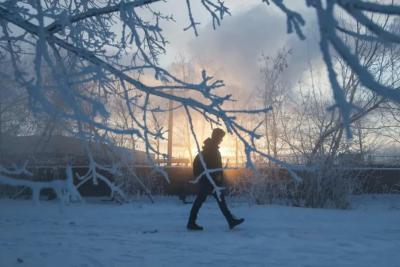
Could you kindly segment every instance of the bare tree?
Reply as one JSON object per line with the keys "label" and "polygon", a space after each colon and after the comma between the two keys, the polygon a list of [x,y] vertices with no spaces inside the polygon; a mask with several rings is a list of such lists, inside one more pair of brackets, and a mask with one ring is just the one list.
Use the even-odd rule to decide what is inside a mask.
{"label": "bare tree", "polygon": [[263,86],[260,90],[264,108],[271,108],[271,112],[265,113],[265,134],[267,153],[274,156],[276,159],[278,156],[278,151],[281,150],[278,143],[280,138],[280,129],[278,120],[284,115],[284,103],[288,98],[289,86],[285,81],[285,71],[288,66],[288,61],[287,57],[289,57],[291,53],[290,48],[289,50],[284,48],[277,53],[277,55],[271,58],[270,56],[262,55],[261,60],[261,72],[263,79]]}
{"label": "bare tree", "polygon": [[[246,154],[247,166],[253,166],[252,154],[258,155],[289,168],[286,163],[278,160],[257,148],[254,141],[261,136],[257,133],[258,127],[250,129],[240,124],[235,115],[239,113],[253,114],[267,112],[265,108],[250,110],[232,110],[224,108],[224,104],[232,100],[231,94],[220,95],[217,90],[225,84],[220,80],[214,80],[204,69],[198,82],[189,83],[177,78],[158,66],[158,58],[165,50],[166,41],[159,22],[172,19],[153,9],[156,0],[143,0],[98,2],[94,0],[74,1],[63,1],[37,0],[33,1],[6,1],[0,4],[0,21],[2,33],[0,40],[0,55],[11,61],[15,80],[21,86],[26,89],[32,110],[57,115],[59,120],[70,121],[70,130],[82,136],[91,136],[93,132],[100,134],[108,133],[133,135],[144,143],[148,154],[158,152],[151,141],[162,137],[164,132],[152,130],[149,126],[153,113],[167,111],[152,103],[154,99],[172,100],[183,109],[188,119],[192,135],[199,150],[199,146],[193,128],[192,113],[200,113],[212,125],[223,125],[242,142]],[[307,0],[306,4],[316,12],[320,29],[320,47],[327,67],[335,102],[331,110],[338,109],[348,137],[352,136],[350,126],[355,106],[346,99],[344,89],[339,83],[334,66],[332,50],[336,52],[353,70],[363,86],[375,94],[400,103],[400,94],[396,89],[379,81],[361,64],[357,54],[353,53],[339,36],[338,32],[364,40],[382,43],[398,43],[400,39],[397,33],[390,29],[383,28],[365,14],[384,14],[395,16],[400,15],[400,5],[373,3],[367,1],[339,0],[333,1]],[[125,105],[134,124],[128,128],[120,128],[111,121],[108,100],[110,96],[120,99]],[[305,38],[301,27],[306,23],[300,14],[290,9],[280,0],[264,0],[274,4],[287,15],[288,32],[295,32],[301,38]],[[215,28],[230,11],[221,0],[202,0],[201,3],[211,16]],[[358,33],[339,24],[336,10],[342,10],[367,29],[367,33]],[[186,4],[190,25],[185,29],[191,29],[198,35],[196,18],[191,6],[191,1],[187,0]],[[43,68],[49,68],[56,84],[47,85],[44,81]],[[149,83],[141,78],[143,73],[152,74],[160,83]],[[182,95],[181,91],[189,91],[198,96],[194,98]],[[23,58],[32,62],[32,70],[23,64]],[[142,111],[138,118],[132,111],[135,106]],[[67,61],[73,61],[74,68],[70,68]],[[121,87],[115,87],[115,81],[120,81]],[[128,53],[130,57],[129,62],[124,58]],[[165,173],[155,165],[160,172]]]}

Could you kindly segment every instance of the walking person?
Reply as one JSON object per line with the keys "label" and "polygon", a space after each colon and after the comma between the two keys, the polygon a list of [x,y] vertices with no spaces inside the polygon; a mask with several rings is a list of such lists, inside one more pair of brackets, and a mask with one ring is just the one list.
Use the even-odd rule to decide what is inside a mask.
{"label": "walking person", "polygon": [[[198,190],[197,195],[190,212],[190,216],[187,225],[187,229],[192,230],[203,230],[203,227],[199,226],[196,222],[199,210],[209,194],[212,194],[216,200],[221,211],[227,221],[230,228],[231,229],[244,222],[243,218],[239,219],[235,218],[228,209],[223,192],[218,197],[216,192],[213,192],[214,189],[212,185],[205,174],[203,174],[198,183]],[[210,173],[211,176],[214,182],[217,186],[221,187],[223,183],[223,176],[221,155],[219,151],[219,146],[225,136],[225,132],[219,128],[213,130],[211,138],[207,138],[204,143],[201,153],[205,162],[207,169],[222,169],[218,171]],[[198,177],[204,170],[203,166],[199,157],[199,155],[197,155],[193,163],[193,172],[195,177]]]}

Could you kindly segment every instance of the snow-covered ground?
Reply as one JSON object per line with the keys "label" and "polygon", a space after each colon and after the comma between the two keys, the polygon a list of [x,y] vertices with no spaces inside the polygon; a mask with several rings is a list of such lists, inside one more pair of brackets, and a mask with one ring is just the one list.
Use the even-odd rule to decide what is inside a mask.
{"label": "snow-covered ground", "polygon": [[107,202],[79,204],[61,207],[57,202],[41,202],[40,206],[28,201],[0,200],[0,267],[17,266],[103,266],[107,267],[120,266],[298,266],[400,266],[400,195],[355,196],[352,210],[307,209],[273,205],[259,206],[250,206],[244,202],[228,200],[235,214],[245,217],[246,222],[234,230],[229,230],[213,199],[208,199],[200,214],[199,223],[205,227],[204,232],[190,232],[184,229],[190,207],[172,198],[161,198],[153,205],[142,199],[130,204],[118,205]]}

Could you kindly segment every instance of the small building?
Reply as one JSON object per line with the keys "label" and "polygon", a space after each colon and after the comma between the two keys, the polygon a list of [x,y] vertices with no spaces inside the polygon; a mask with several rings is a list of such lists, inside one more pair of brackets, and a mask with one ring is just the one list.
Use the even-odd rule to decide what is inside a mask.
{"label": "small building", "polygon": [[[96,162],[107,165],[120,160],[136,165],[149,165],[147,155],[144,151],[133,150],[126,148],[100,142],[83,141],[77,138],[58,135],[50,136],[18,136],[2,135],[0,138],[0,164],[7,166],[11,164],[22,164],[28,161],[28,167],[41,166],[64,166],[69,163],[76,166],[81,166],[89,163],[88,150]],[[151,155],[152,159],[155,156]]]}

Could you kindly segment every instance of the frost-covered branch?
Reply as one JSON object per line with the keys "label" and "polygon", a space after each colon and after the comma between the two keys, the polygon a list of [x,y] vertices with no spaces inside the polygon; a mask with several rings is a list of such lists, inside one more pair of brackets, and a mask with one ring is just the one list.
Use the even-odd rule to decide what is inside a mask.
{"label": "frost-covered branch", "polygon": [[16,168],[10,169],[0,166],[0,184],[3,184],[13,186],[18,186],[27,187],[31,189],[32,193],[32,199],[37,203],[39,203],[40,194],[41,190],[48,188],[53,189],[57,196],[61,201],[63,203],[68,203],[72,201],[77,201],[82,202],[82,199],[77,189],[73,183],[73,177],[71,165],[67,165],[66,170],[66,180],[58,180],[60,179],[49,181],[37,181],[26,179],[19,178],[15,178],[12,176],[28,175],[32,178],[32,173],[26,170],[25,166],[15,169]]}
{"label": "frost-covered branch", "polygon": [[32,176],[32,173],[27,170],[26,167],[28,163],[29,162],[25,162],[23,166],[14,166],[11,168],[6,168],[0,165],[0,173],[2,173],[6,175],[23,175]]}
{"label": "frost-covered branch", "polygon": [[71,16],[62,16],[60,19],[53,22],[50,25],[46,26],[46,30],[50,33],[55,33],[64,29],[68,24],[72,24],[92,17],[96,17],[113,13],[125,8],[129,8],[133,9],[134,8],[139,7],[153,3],[163,1],[161,0],[136,0],[134,1],[118,1],[120,2],[110,4],[104,7],[98,8],[91,8],[81,13]]}
{"label": "frost-covered branch", "polygon": [[305,39],[305,36],[301,28],[305,25],[305,21],[301,15],[299,13],[289,9],[283,2],[283,0],[263,0],[263,2],[265,2],[270,5],[270,1],[274,3],[280,10],[286,14],[287,20],[287,33],[293,33],[294,30],[296,33],[300,38],[301,39]]}
{"label": "frost-covered branch", "polygon": [[[201,0],[201,3],[209,13],[211,15],[212,19],[213,28],[216,29],[216,27],[221,25],[221,21],[224,17],[226,14],[231,15],[230,11],[229,10],[226,6],[223,1],[219,0]],[[189,0],[186,0],[186,4],[188,11],[189,21],[190,21],[189,25],[185,28],[184,29],[185,31],[191,29],[193,29],[195,35],[198,36],[198,31],[197,26],[201,24],[200,23],[195,21],[191,3],[193,1]]]}
{"label": "frost-covered branch", "polygon": [[[26,90],[31,110],[37,113],[52,114],[67,126],[70,133],[76,133],[77,128],[83,131],[82,136],[128,135],[137,139],[143,144],[152,165],[166,176],[153,160],[151,154],[162,155],[154,145],[154,140],[162,140],[166,131],[161,128],[152,129],[153,125],[158,125],[157,118],[154,114],[166,111],[159,102],[172,100],[178,108],[183,108],[191,121],[191,112],[195,112],[212,125],[221,125],[241,141],[246,152],[247,166],[254,166],[252,156],[257,155],[283,166],[292,167],[268,155],[256,147],[255,139],[260,138],[259,124],[252,128],[246,127],[238,120],[238,116],[261,114],[270,111],[268,107],[251,109],[228,109],[226,104],[235,100],[232,94],[222,94],[220,90],[224,86],[224,82],[211,76],[204,69],[195,82],[184,81],[159,66],[159,56],[165,53],[167,41],[161,28],[162,22],[174,20],[171,16],[166,16],[153,9],[157,0],[100,1],[84,0],[80,1],[68,0],[62,1],[7,1],[0,4],[0,55],[10,61],[16,83]],[[353,52],[338,33],[353,38],[362,38],[366,41],[381,43],[385,45],[397,45],[400,40],[397,29],[381,27],[374,19],[374,15],[400,16],[400,7],[396,4],[382,4],[378,2],[341,0],[324,1],[320,0],[305,0],[306,4],[316,12],[320,29],[320,48],[327,68],[335,102],[331,110],[339,110],[342,124],[350,137],[353,114],[359,110],[344,92],[345,88],[338,80],[335,57],[339,57],[352,69],[362,85],[373,93],[399,103],[400,95],[397,89],[371,74],[361,61],[358,54]],[[302,40],[306,37],[303,28],[306,22],[300,13],[287,7],[283,0],[268,0],[286,15],[288,32],[297,34]],[[203,0],[199,3],[211,17],[214,28],[220,25],[223,18],[230,12],[222,0]],[[338,13],[342,10],[367,30],[362,34],[338,23]],[[186,29],[193,29],[196,36],[199,32],[193,0],[181,1],[188,11],[189,25]],[[119,102],[129,118],[129,126],[120,124],[115,118],[111,102]],[[93,162],[90,176],[103,179],[94,172],[98,167]]]}
{"label": "frost-covered branch", "polygon": [[[212,91],[223,86],[222,80],[212,81],[212,77],[208,76],[204,70],[202,73],[202,81],[198,84],[190,84],[175,78],[166,71],[161,71],[159,67],[156,72],[161,73],[175,81],[175,85],[151,86],[146,85],[113,66],[85,49],[76,47],[59,38],[47,33],[31,23],[5,10],[0,9],[3,15],[10,21],[22,28],[26,29],[31,33],[46,39],[51,47],[55,44],[76,55],[81,58],[86,60],[96,66],[100,66],[105,70],[119,78],[121,81],[126,82],[133,86],[138,90],[146,94],[146,98],[145,102],[147,103],[150,96],[157,96],[166,99],[173,100],[178,103],[188,105],[200,111],[208,117],[212,116],[219,117],[221,113],[226,113],[221,107],[225,102],[230,100],[231,95],[219,96]],[[146,135],[149,133],[146,125],[137,125],[142,129],[142,133],[136,130],[121,130],[109,127],[93,121],[80,110],[79,106],[76,106],[72,100],[67,103],[73,103],[72,109],[78,114],[68,114],[62,112],[63,117],[75,118],[101,129],[121,134],[134,134],[145,141],[147,149],[153,150]],[[172,89],[176,90],[180,89],[191,90],[199,93],[206,99],[212,101],[209,105],[192,98],[181,97],[176,94],[172,94],[165,91]],[[107,113],[104,106],[99,102],[92,102],[93,109],[100,111],[104,117]],[[254,113],[261,112],[265,110],[259,110],[247,111],[241,110],[235,111],[231,109],[226,112],[250,112]],[[125,98],[127,101],[127,94],[124,93]],[[67,97],[72,94],[66,93]],[[129,100],[126,104],[130,105]],[[143,113],[146,114],[145,108]],[[51,59],[47,59],[50,63]],[[50,106],[49,102],[46,106]]]}
{"label": "frost-covered branch", "polygon": [[[392,23],[395,17],[400,15],[400,5],[393,3],[383,3],[358,0],[335,0],[331,1],[313,0],[306,0],[306,4],[315,10],[317,16],[320,32],[320,47],[324,61],[327,67],[329,78],[334,96],[335,104],[330,110],[338,108],[341,114],[343,124],[346,129],[347,136],[351,138],[350,119],[351,115],[359,109],[348,102],[343,92],[344,88],[340,85],[334,68],[336,63],[334,59],[336,53],[348,64],[357,76],[363,86],[372,92],[391,100],[399,103],[400,99],[400,91],[396,88],[383,84],[374,77],[365,66],[361,65],[359,55],[351,52],[351,50],[337,34],[339,32],[356,39],[361,39],[373,43],[380,43],[387,46],[400,43],[400,37],[397,30],[387,29],[381,25],[377,24],[373,19],[378,15],[390,16]],[[286,14],[288,23],[288,33],[293,32],[293,26],[297,34],[302,40],[304,37],[300,27],[304,25],[304,21],[299,13],[289,10],[283,0],[263,0],[268,3],[272,2]],[[344,11],[367,30],[369,33],[361,34],[338,24],[338,18],[341,10]]]}
{"label": "frost-covered branch", "polygon": [[117,195],[121,197],[123,201],[127,201],[127,198],[122,190],[114,183],[107,177],[103,173],[105,172],[110,174],[116,176],[122,175],[115,164],[110,167],[103,166],[103,165],[96,162],[87,144],[84,144],[89,160],[88,169],[86,173],[81,177],[77,172],[76,174],[79,182],[76,187],[76,189],[80,187],[92,179],[93,185],[98,185],[99,180],[105,183],[110,189],[110,197],[113,198],[117,196]]}

